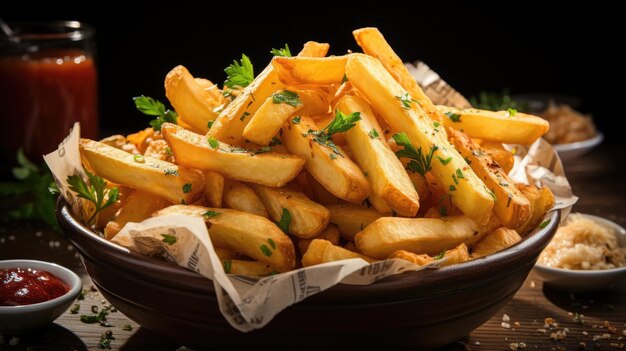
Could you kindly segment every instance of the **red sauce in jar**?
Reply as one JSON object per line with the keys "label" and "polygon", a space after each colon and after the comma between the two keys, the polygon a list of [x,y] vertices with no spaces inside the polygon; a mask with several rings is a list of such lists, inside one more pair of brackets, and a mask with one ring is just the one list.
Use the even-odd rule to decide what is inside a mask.
{"label": "red sauce in jar", "polygon": [[29,268],[13,268],[0,270],[0,306],[14,306],[34,304],[47,301],[63,295],[70,290],[69,286],[56,276],[46,271],[37,270]]}

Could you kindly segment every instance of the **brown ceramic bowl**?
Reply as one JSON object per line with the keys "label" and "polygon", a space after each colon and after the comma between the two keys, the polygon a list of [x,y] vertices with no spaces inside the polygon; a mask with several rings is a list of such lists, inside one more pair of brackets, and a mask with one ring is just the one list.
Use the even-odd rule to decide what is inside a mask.
{"label": "brown ceramic bowl", "polygon": [[79,251],[87,271],[102,294],[123,313],[144,327],[193,348],[240,349],[244,346],[267,348],[287,348],[293,350],[365,346],[369,348],[399,346],[421,349],[431,349],[446,345],[462,337],[491,318],[510,300],[522,285],[541,251],[549,243],[559,223],[560,213],[556,211],[546,215],[552,220],[545,228],[536,230],[517,245],[501,252],[473,261],[440,269],[406,273],[390,277],[367,286],[338,285],[290,307],[280,313],[263,329],[247,333],[241,333],[231,327],[220,313],[212,283],[196,273],[171,264],[131,252],[102,238],[74,219],[64,201],[58,201],[57,216],[62,228]]}

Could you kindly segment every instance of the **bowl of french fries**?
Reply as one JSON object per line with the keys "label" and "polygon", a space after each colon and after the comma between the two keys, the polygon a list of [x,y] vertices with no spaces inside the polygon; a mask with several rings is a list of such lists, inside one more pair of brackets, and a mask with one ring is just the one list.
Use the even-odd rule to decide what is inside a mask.
{"label": "bowl of french fries", "polygon": [[[512,111],[491,111],[435,105],[423,91],[376,27],[356,30],[353,35],[364,52],[328,57],[329,44],[308,41],[295,57],[287,47],[273,50],[271,63],[255,76],[252,62],[244,55],[225,70],[228,77],[222,89],[208,80],[194,76],[183,66],[174,67],[165,78],[165,93],[173,110],[152,97],[135,97],[138,110],[155,118],[149,128],[127,136],[118,135],[99,140],[79,140],[80,157],[88,176],[70,175],[67,180],[73,198],[83,202],[81,214],[74,213],[64,199],[59,201],[57,214],[61,225],[78,250],[96,286],[111,303],[139,324],[190,346],[225,345],[231,347],[271,340],[331,335],[338,345],[382,343],[434,348],[455,341],[490,318],[516,293],[557,228],[560,212],[550,211],[555,201],[549,188],[515,183],[508,174],[514,165],[514,154],[502,144],[530,145],[548,131],[548,123],[538,117]],[[225,273],[255,279],[350,259],[372,262],[397,259],[422,267],[440,261],[437,268],[397,274],[368,285],[338,284],[285,309],[262,329],[242,335],[223,319],[216,295],[223,294],[198,273],[126,248],[122,236],[126,225],[168,215],[201,217],[207,227],[212,245]],[[177,236],[164,232],[161,245],[176,245]]]}

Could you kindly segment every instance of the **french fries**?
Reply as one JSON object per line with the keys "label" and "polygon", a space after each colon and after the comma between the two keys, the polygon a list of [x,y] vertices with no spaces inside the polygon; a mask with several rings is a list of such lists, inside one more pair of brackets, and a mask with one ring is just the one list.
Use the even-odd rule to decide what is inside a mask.
{"label": "french fries", "polygon": [[217,114],[213,109],[221,104],[221,100],[216,100],[215,97],[201,86],[184,66],[180,65],[174,68],[167,74],[164,84],[167,98],[178,113],[180,119],[190,126],[195,131],[199,133],[206,133],[209,129],[208,122],[217,119]]}
{"label": "french fries", "polygon": [[140,222],[150,217],[155,212],[170,205],[170,202],[156,195],[143,191],[137,190],[130,193],[126,198],[124,206],[119,210],[114,219],[108,222],[104,230],[105,237],[109,240],[113,238],[128,222]]}
{"label": "french fries", "polygon": [[[272,188],[260,185],[252,185],[255,191],[265,206],[270,216],[275,221],[280,223],[282,216],[289,216],[291,220],[289,227],[289,233],[299,238],[311,238],[319,234],[327,225],[329,221],[329,211],[323,206],[312,201],[303,193],[283,188]],[[284,214],[286,210],[288,214]]]}
{"label": "french fries", "polygon": [[529,185],[517,184],[516,186],[524,195],[530,201],[532,210],[531,214],[525,223],[515,230],[523,237],[526,235],[539,225],[545,214],[549,210],[554,206],[555,202],[554,196],[549,188],[545,187],[539,188],[533,185]]}
{"label": "french fries", "polygon": [[[287,90],[283,91],[279,91],[267,98],[252,117],[243,131],[243,136],[249,140],[260,145],[268,145],[280,130],[285,121],[291,116],[302,108],[303,104],[298,98],[298,93]],[[277,96],[283,96],[290,93],[293,96],[291,104],[281,100],[277,100]]]}
{"label": "french fries", "polygon": [[320,86],[336,84],[341,84],[345,74],[345,66],[349,55],[343,56],[319,57],[274,57],[271,64],[276,71],[281,82],[286,85],[303,85]]}
{"label": "french fries", "polygon": [[310,244],[306,252],[302,258],[302,263],[303,267],[307,267],[319,264],[346,259],[359,258],[371,263],[377,261],[374,259],[354,252],[332,244],[330,241],[321,239],[315,239]]}
{"label": "french fries", "polygon": [[274,223],[263,217],[243,212],[227,209],[206,207],[191,205],[174,205],[156,212],[153,216],[161,216],[171,214],[178,214],[203,217],[207,223],[211,240],[216,246],[230,248],[256,260],[270,265],[279,271],[287,271],[295,267],[295,251],[292,241]]}
{"label": "french fries", "polygon": [[197,170],[181,166],[154,158],[131,154],[107,145],[88,139],[81,139],[79,145],[82,157],[87,165],[97,174],[115,183],[126,185],[132,188],[145,191],[162,197],[174,203],[192,203],[200,197],[205,187],[205,179],[203,174]]}
{"label": "french fries", "polygon": [[514,157],[513,153],[505,149],[501,143],[486,141],[481,141],[480,146],[503,170],[507,175],[511,171],[514,165]]}
{"label": "french fries", "polygon": [[282,129],[284,144],[291,153],[306,158],[306,169],[313,177],[334,195],[342,199],[355,203],[362,203],[370,191],[370,186],[363,173],[356,164],[346,157],[339,146],[334,146],[340,155],[332,148],[315,141],[315,136],[310,134],[308,130],[319,130],[313,119],[301,115],[296,124],[292,118]]}
{"label": "french fries", "polygon": [[427,117],[419,105],[411,100],[407,93],[384,68],[380,62],[369,56],[354,54],[349,59],[346,66],[346,74],[350,82],[362,95],[368,99],[374,109],[378,111],[389,125],[395,130],[406,132],[408,139],[416,149],[421,148],[424,154],[429,155],[431,149],[434,156],[429,164],[433,169],[429,170],[446,189],[453,189],[452,201],[467,216],[480,223],[486,223],[490,216],[494,201],[484,185],[446,138],[445,131],[441,125]]}
{"label": "french fries", "polygon": [[438,259],[446,258],[445,262],[440,266],[448,266],[461,263],[470,260],[469,252],[467,247],[463,242],[457,246],[440,254],[436,257],[432,257],[426,254],[416,254],[408,251],[402,250],[395,251],[389,258],[392,259],[401,259],[422,266],[429,264]]}
{"label": "french fries", "polygon": [[447,117],[442,120],[446,126],[463,131],[471,137],[504,143],[530,145],[549,130],[549,123],[545,120],[539,117],[519,112],[501,111],[490,111],[475,109],[467,109],[461,110],[446,106],[438,106],[439,110],[445,113]]}
{"label": "french fries", "polygon": [[361,120],[357,122],[355,126],[346,132],[346,140],[355,160],[366,175],[371,184],[373,193],[384,199],[391,209],[401,216],[414,217],[419,208],[419,200],[418,195],[400,161],[386,143],[383,134],[369,105],[361,97],[346,95],[335,107],[345,113],[360,112]]}
{"label": "french fries", "polygon": [[413,218],[383,217],[374,221],[355,236],[355,242],[360,251],[367,256],[382,259],[386,258],[397,250],[404,250],[418,254],[425,253],[431,255],[437,255],[443,251],[448,250],[462,243],[470,242],[474,237],[478,237],[493,230],[493,224],[482,226],[466,216],[450,216],[444,219],[434,218]]}
{"label": "french fries", "polygon": [[208,139],[171,123],[164,123],[161,129],[163,134],[171,149],[178,164],[204,170],[218,172],[232,179],[250,182],[277,187],[282,186],[296,177],[303,167],[305,162],[301,157],[294,155],[281,154],[270,152],[257,154],[253,151],[230,146],[214,139],[210,139],[213,146],[209,143]]}
{"label": "french fries", "polygon": [[225,207],[269,218],[266,208],[252,188],[245,184],[234,180],[227,179],[224,184],[223,203]]}
{"label": "french fries", "polygon": [[318,235],[312,238],[308,239],[298,238],[297,243],[300,255],[303,255],[307,251],[310,244],[313,240],[317,239],[321,239],[329,241],[333,245],[339,246],[340,233],[336,226],[330,224]]}
{"label": "french fries", "polygon": [[383,215],[375,210],[366,208],[361,206],[351,205],[331,205],[326,207],[330,213],[330,222],[338,226],[340,232],[343,238],[350,241],[353,240],[355,235],[377,219],[383,217]]}
{"label": "french fries", "polygon": [[489,234],[473,245],[472,248],[471,258],[474,259],[486,256],[493,253],[503,250],[514,245],[522,240],[519,234],[515,230],[501,227]]}
{"label": "french fries", "polygon": [[464,158],[469,161],[470,166],[491,192],[496,200],[493,209],[494,214],[505,227],[510,228],[515,228],[523,224],[529,217],[531,213],[531,208],[529,200],[517,189],[512,181],[498,164],[472,140],[465,133],[449,128],[448,133],[452,142],[455,147]]}
{"label": "french fries", "polygon": [[209,171],[205,173],[206,185],[204,193],[204,197],[207,203],[212,207],[222,207],[222,203],[224,190],[224,177],[220,174],[216,172]]}
{"label": "french fries", "polygon": [[248,261],[233,259],[226,259],[221,261],[224,268],[225,273],[230,274],[258,277],[261,276],[265,276],[278,273],[271,265],[258,261]]}

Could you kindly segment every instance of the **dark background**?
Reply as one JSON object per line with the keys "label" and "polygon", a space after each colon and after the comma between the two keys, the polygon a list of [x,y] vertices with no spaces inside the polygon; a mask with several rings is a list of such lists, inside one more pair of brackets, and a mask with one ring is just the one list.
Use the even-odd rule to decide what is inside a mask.
{"label": "dark background", "polygon": [[[408,3],[392,1],[363,1],[350,5],[324,2],[267,2],[253,7],[235,2],[223,2],[218,7],[210,2],[194,5],[181,1],[169,1],[166,6],[149,3],[133,8],[127,3],[105,2],[107,4],[59,2],[49,5],[22,4],[10,9],[0,7],[0,16],[9,21],[57,19],[80,20],[94,25],[97,31],[97,57],[100,76],[101,124],[105,132],[134,130],[146,126],[149,119],[136,112],[130,98],[143,93],[164,100],[163,78],[175,65],[184,64],[194,75],[222,83],[225,77],[222,69],[245,52],[252,60],[257,73],[270,61],[269,49],[288,43],[295,53],[306,40],[330,42],[333,54],[342,54],[348,49],[359,50],[351,34],[351,30],[365,26],[378,26],[404,61],[423,60],[459,91],[468,97],[478,94],[481,90],[498,91],[508,87],[512,94],[541,93],[573,96],[580,101],[580,109],[593,114],[608,142],[624,142],[620,139],[614,102],[609,96],[617,96],[616,92],[608,93],[600,86],[600,81],[614,76],[619,58],[610,43],[618,31],[617,10],[598,6],[547,8],[544,4],[527,2],[503,6]],[[620,45],[623,39],[613,42]]]}

